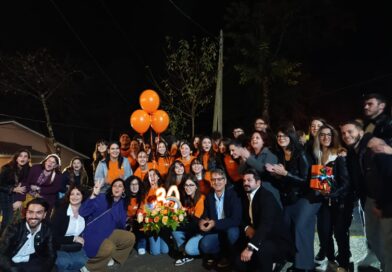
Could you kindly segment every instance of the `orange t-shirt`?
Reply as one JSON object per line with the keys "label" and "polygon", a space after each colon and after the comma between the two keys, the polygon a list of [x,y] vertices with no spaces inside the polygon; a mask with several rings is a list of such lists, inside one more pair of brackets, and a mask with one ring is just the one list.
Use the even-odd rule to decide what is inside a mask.
{"label": "orange t-shirt", "polygon": [[177,159],[184,164],[185,172],[185,173],[189,174],[190,172],[190,166],[191,162],[195,157],[191,155],[189,159],[186,161],[182,158]]}
{"label": "orange t-shirt", "polygon": [[138,177],[143,181],[145,176],[151,168],[152,170],[153,168],[153,163],[149,162],[147,164],[147,169],[145,170],[143,170],[139,167],[135,170],[134,175]]}
{"label": "orange t-shirt", "polygon": [[188,214],[192,215],[198,218],[200,218],[202,215],[204,211],[204,206],[205,196],[203,195],[201,195],[195,206],[191,208],[188,208]]}
{"label": "orange t-shirt", "polygon": [[208,167],[209,157],[209,153],[205,152],[202,157],[202,161],[204,169],[205,170],[209,170]]}
{"label": "orange t-shirt", "polygon": [[238,169],[239,165],[235,160],[233,160],[231,156],[227,154],[226,154],[224,158],[224,161],[225,167],[229,177],[230,177],[233,182],[236,182],[241,181],[242,177],[239,173]]}
{"label": "orange t-shirt", "polygon": [[155,168],[158,170],[162,177],[163,179],[167,174],[169,169],[173,161],[174,160],[170,157],[159,157],[157,161],[155,162],[156,161],[152,162],[155,163]]}
{"label": "orange t-shirt", "polygon": [[137,199],[134,197],[132,198],[131,199],[127,209],[127,213],[128,217],[132,217],[131,218],[135,217],[138,210],[139,209],[143,209],[143,201],[140,205],[137,203]]}
{"label": "orange t-shirt", "polygon": [[123,178],[124,176],[124,169],[122,165],[121,168],[118,168],[118,161],[111,161],[110,159],[109,164],[109,166],[107,174],[107,181],[110,185],[115,179],[119,178]]}

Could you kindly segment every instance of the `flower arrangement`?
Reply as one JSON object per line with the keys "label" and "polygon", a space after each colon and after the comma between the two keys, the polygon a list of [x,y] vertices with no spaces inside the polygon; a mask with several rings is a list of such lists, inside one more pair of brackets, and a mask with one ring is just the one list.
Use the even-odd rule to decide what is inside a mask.
{"label": "flower arrangement", "polygon": [[331,189],[332,186],[333,188],[333,182],[334,178],[333,173],[333,169],[330,167],[325,166],[321,165],[312,165],[311,172],[311,176],[310,187],[315,190],[322,191],[324,191],[330,193]]}
{"label": "flower arrangement", "polygon": [[182,224],[186,222],[186,212],[179,202],[176,198],[167,198],[166,202],[154,202],[149,199],[150,203],[146,207],[144,213],[140,211],[137,214],[137,219],[138,223],[142,224],[142,229],[144,232],[158,234],[161,230],[165,228],[174,231]]}

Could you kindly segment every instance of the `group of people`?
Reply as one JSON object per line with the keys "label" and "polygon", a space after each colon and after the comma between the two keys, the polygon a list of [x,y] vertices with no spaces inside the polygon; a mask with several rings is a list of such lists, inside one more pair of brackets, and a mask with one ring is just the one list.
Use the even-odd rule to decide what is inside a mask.
{"label": "group of people", "polygon": [[[206,267],[225,268],[230,267],[238,271],[279,271],[287,261],[293,264],[287,271],[313,271],[318,263],[327,263],[330,271],[354,271],[351,258],[349,229],[356,203],[360,203],[369,252],[359,265],[370,265],[376,260],[380,261],[382,271],[392,272],[392,201],[389,195],[392,164],[392,118],[386,111],[387,101],[380,94],[371,94],[364,98],[364,119],[345,121],[338,125],[340,132],[322,118],[313,118],[310,123],[308,139],[290,123],[279,126],[274,134],[265,118],[257,118],[254,124],[254,131],[247,136],[241,127],[234,128],[232,138],[196,136],[190,142],[169,137],[157,137],[153,143],[145,143],[140,135],[132,138],[126,133],[121,134],[118,142],[97,141],[93,157],[93,179],[89,178],[81,158],[74,158],[61,174],[61,159],[55,154],[50,154],[41,163],[30,167],[30,154],[28,150],[18,151],[9,163],[3,166],[0,173],[1,228],[0,257],[0,271],[50,271],[55,265],[59,271],[111,271],[125,263],[133,247],[140,256],[148,253],[155,255],[173,252],[175,266],[180,266],[192,261],[197,256],[201,256]],[[179,192],[178,196],[187,214],[187,221],[174,231],[162,230],[157,236],[142,230],[143,222],[137,217],[153,207],[159,190],[172,191],[173,186]],[[313,165],[331,169],[328,179],[328,187],[312,188],[309,182],[314,178]],[[320,242],[320,250],[316,255],[314,250],[315,228]]]}

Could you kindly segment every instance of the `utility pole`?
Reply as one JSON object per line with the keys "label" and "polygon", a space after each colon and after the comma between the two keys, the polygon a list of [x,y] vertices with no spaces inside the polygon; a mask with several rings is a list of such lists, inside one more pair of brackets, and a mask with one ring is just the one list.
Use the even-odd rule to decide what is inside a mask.
{"label": "utility pole", "polygon": [[217,79],[216,87],[215,100],[214,111],[213,122],[213,126],[212,131],[218,131],[222,133],[223,108],[223,102],[222,104],[223,98],[223,32],[224,31],[220,30],[219,52],[218,66]]}

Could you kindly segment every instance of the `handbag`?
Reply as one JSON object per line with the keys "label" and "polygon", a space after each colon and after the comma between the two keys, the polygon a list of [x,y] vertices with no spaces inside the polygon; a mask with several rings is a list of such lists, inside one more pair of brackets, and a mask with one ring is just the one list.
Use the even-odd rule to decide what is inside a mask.
{"label": "handbag", "polygon": [[81,250],[82,249],[82,245],[81,243],[73,242],[74,243],[66,244],[61,244],[59,249],[60,251],[71,252],[76,252]]}

